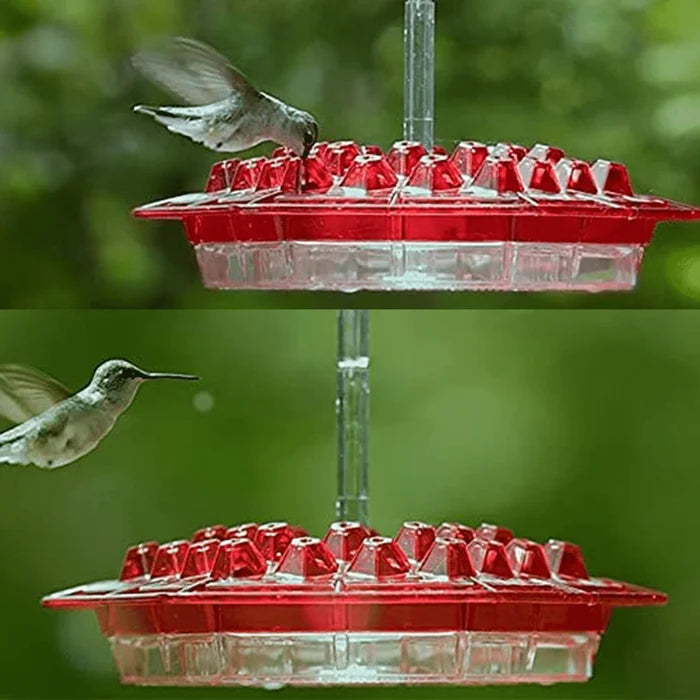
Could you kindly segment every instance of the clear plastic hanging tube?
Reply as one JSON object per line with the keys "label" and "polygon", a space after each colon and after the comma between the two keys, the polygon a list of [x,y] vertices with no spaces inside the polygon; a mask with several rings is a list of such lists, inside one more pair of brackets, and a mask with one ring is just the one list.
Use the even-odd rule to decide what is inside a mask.
{"label": "clear plastic hanging tube", "polygon": [[421,142],[428,150],[434,146],[435,96],[435,41],[436,7],[435,0],[406,0],[405,9],[405,93],[404,136],[405,140]]}
{"label": "clear plastic hanging tube", "polygon": [[338,495],[336,505],[336,515],[339,520],[360,522],[365,525],[369,525],[368,496],[369,404],[370,400],[369,375],[370,363],[369,331],[369,312],[360,310],[345,310],[338,313],[337,396],[336,406],[338,425]]}

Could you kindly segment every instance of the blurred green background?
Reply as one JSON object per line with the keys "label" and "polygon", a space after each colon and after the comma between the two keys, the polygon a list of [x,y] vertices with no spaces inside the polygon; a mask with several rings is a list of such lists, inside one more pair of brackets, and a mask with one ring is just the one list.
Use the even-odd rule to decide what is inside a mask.
{"label": "blurred green background", "polygon": [[[404,520],[497,522],[540,542],[554,536],[581,543],[591,572],[657,588],[671,594],[668,608],[616,611],[603,642],[592,683],[548,688],[284,691],[284,698],[697,698],[700,694],[697,665],[700,648],[700,564],[695,533],[698,529],[698,417],[700,410],[700,314],[691,312],[377,312],[373,313],[371,524],[391,535]],[[287,519],[321,535],[332,518],[335,489],[335,317],[330,311],[226,312],[55,312],[0,313],[1,361],[33,364],[77,389],[87,383],[96,364],[119,355],[149,368],[200,373],[201,385],[161,384],[144,387],[130,410],[97,450],[71,467],[53,472],[7,467],[0,469],[0,524],[2,633],[0,637],[0,696],[28,698],[265,698],[267,694],[250,690],[142,690],[119,687],[107,648],[91,615],[43,610],[38,603],[42,595],[81,583],[117,576],[126,547],[143,540],[165,541],[188,536],[203,525]]]}
{"label": "blurred green background", "polygon": [[[700,305],[700,225],[664,225],[648,254],[637,293],[608,296],[407,295],[338,297],[315,294],[213,294],[201,290],[193,254],[179,225],[135,222],[129,212],[135,205],[202,188],[215,155],[130,112],[134,103],[170,102],[170,98],[139,79],[129,66],[128,55],[161,34],[191,34],[220,48],[264,89],[316,113],[325,139],[347,139],[387,146],[401,136],[403,100],[403,2],[394,0],[4,0],[0,5],[0,244],[1,248],[0,307],[118,307],[455,306],[683,307]],[[605,156],[628,164],[637,189],[700,204],[700,2],[690,0],[438,0],[437,136],[446,145],[462,138],[554,143],[587,160]]]}

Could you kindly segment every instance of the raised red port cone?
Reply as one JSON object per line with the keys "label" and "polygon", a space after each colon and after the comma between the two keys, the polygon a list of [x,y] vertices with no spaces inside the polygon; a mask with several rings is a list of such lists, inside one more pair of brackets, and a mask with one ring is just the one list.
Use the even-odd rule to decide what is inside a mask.
{"label": "raised red port cone", "polygon": [[407,522],[393,539],[376,535],[355,522],[333,523],[323,539],[309,537],[285,523],[203,528],[190,540],[139,545],[128,550],[119,580],[81,586],[44,598],[44,605],[54,609],[94,609],[125,684],[227,686],[446,684],[462,685],[575,682],[589,680],[600,640],[613,608],[665,604],[665,594],[604,578],[590,578],[578,546],[553,539],[544,545],[515,537],[509,529],[488,525],[473,529],[455,522],[436,527],[420,522]]}
{"label": "raised red port cone", "polygon": [[215,164],[204,192],[170,199],[136,209],[138,218],[182,220],[197,256],[205,286],[216,289],[256,289],[354,291],[365,290],[540,291],[557,290],[600,292],[634,288],[643,255],[659,222],[699,219],[700,209],[634,192],[625,166],[605,160],[589,163],[569,157],[560,149],[540,144],[530,148],[508,143],[489,145],[465,140],[449,155],[439,148],[430,153],[419,143],[398,142],[385,154],[377,147],[345,142],[317,144],[305,162],[282,148],[271,159],[233,160]]}

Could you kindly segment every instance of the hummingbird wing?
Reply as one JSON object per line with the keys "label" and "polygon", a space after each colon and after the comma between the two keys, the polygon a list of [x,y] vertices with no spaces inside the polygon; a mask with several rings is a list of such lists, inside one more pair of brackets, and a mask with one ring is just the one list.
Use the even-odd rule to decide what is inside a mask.
{"label": "hummingbird wing", "polygon": [[0,365],[0,416],[5,418],[15,423],[21,423],[45,411],[69,397],[71,393],[68,389],[57,381],[35,369],[17,365]]}
{"label": "hummingbird wing", "polygon": [[257,98],[260,94],[247,78],[224,57],[209,46],[192,39],[177,37],[168,40],[161,49],[146,50],[135,55],[132,59],[133,65],[148,79],[190,104],[200,106],[223,101],[235,95],[246,99]]}

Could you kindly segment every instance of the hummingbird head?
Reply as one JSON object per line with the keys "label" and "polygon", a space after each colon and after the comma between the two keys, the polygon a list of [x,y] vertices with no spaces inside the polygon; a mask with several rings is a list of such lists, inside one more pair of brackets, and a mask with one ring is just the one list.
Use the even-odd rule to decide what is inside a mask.
{"label": "hummingbird head", "polygon": [[307,112],[297,111],[292,123],[291,138],[291,143],[285,144],[304,159],[306,159],[315,143],[318,141],[319,131],[319,127],[317,122],[313,116]]}
{"label": "hummingbird head", "polygon": [[112,360],[101,365],[95,372],[91,386],[108,396],[115,397],[119,396],[130,403],[140,385],[146,381],[160,379],[168,379],[194,381],[199,378],[189,375],[146,372],[127,361],[121,360]]}

